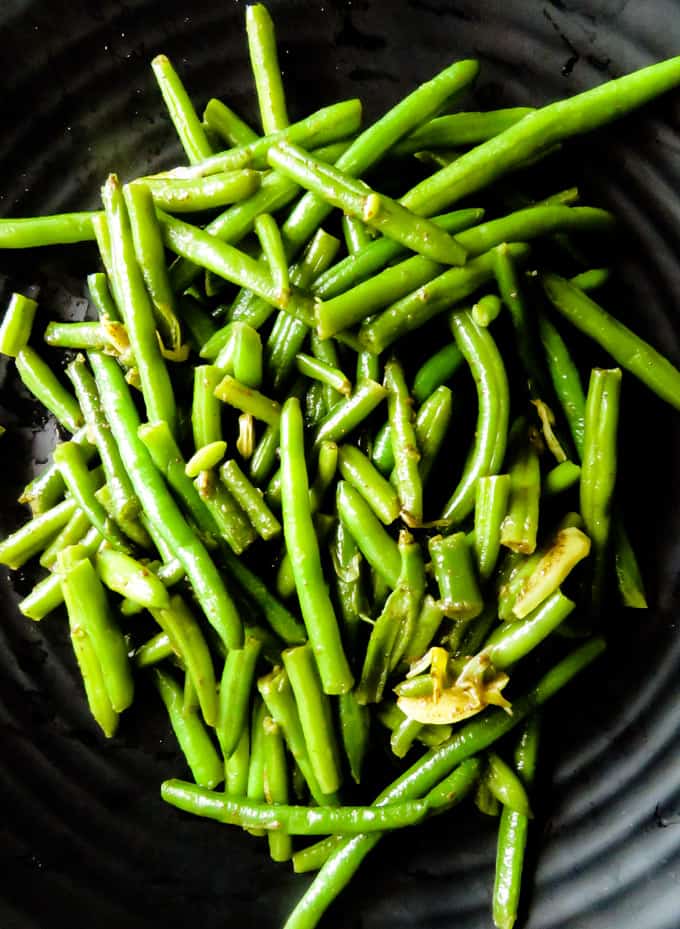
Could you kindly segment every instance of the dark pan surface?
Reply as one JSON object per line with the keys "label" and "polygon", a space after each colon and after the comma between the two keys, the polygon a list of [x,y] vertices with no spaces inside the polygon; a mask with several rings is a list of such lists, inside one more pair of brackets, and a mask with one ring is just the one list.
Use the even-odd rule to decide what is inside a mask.
{"label": "dark pan surface", "polygon": [[[268,860],[266,848],[245,835],[182,816],[159,801],[159,783],[185,770],[152,694],[124,718],[118,737],[107,743],[88,716],[63,619],[58,613],[37,626],[19,616],[14,604],[31,586],[31,577],[3,575],[0,632],[0,926],[4,929],[141,929],[279,927],[309,881]],[[622,477],[631,526],[640,549],[653,608],[649,613],[617,611],[610,616],[611,648],[599,666],[551,708],[534,844],[540,850],[527,928],[541,929],[678,929],[680,922],[680,648],[678,629],[680,546],[680,431],[678,417],[626,378]],[[244,2],[5,0],[0,5],[0,214],[21,215],[94,207],[105,173],[115,169],[125,178],[173,163],[180,155],[148,65],[161,50],[177,64],[198,106],[220,94],[253,122],[256,114],[242,26]],[[663,0],[552,0],[355,0],[270,0],[279,32],[292,116],[298,116],[333,100],[360,94],[371,117],[456,57],[479,56],[483,69],[471,106],[541,104],[680,51],[680,3]],[[579,181],[590,199],[621,216],[622,236],[616,249],[617,281],[607,292],[607,305],[680,363],[680,92],[610,129],[569,147],[563,186]],[[383,841],[323,924],[330,929],[481,929],[489,926],[494,850],[494,824],[463,813]],[[4,360],[0,362],[0,421],[10,429],[0,442],[0,530],[7,533],[21,519],[16,493],[46,456],[55,432],[20,391]],[[67,315],[82,313],[82,271],[94,270],[95,252],[86,247],[0,257],[2,300],[15,287],[41,283],[44,304]]]}

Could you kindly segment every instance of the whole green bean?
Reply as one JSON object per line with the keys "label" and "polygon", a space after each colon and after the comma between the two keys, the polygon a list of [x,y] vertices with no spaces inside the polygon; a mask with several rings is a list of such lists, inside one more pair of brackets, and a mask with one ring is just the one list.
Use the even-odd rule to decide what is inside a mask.
{"label": "whole green bean", "polygon": [[83,417],[77,402],[71,393],[63,386],[47,363],[42,359],[34,349],[27,345],[18,352],[15,360],[18,373],[24,385],[57,420],[68,432],[75,433],[83,424]]}
{"label": "whole green bean", "polygon": [[290,556],[302,614],[318,664],[324,691],[328,693],[343,693],[351,688],[353,679],[341,643],[337,621],[323,575],[318,544],[309,503],[309,484],[304,455],[303,424],[299,401],[291,396],[284,405],[281,417],[281,455],[282,501],[284,537]]}
{"label": "whole green bean", "polygon": [[507,436],[509,409],[509,392],[507,378],[501,356],[489,331],[476,325],[467,311],[453,313],[450,318],[451,327],[458,347],[470,367],[477,386],[478,402],[478,415],[475,443],[465,465],[462,477],[444,509],[443,518],[453,524],[460,523],[470,512],[474,505],[478,477],[493,475],[498,472],[504,457]]}
{"label": "whole green bean", "polygon": [[166,366],[161,354],[156,332],[152,306],[136,256],[130,223],[121,187],[115,175],[110,175],[102,190],[102,199],[104,203],[111,240],[113,268],[116,294],[120,297],[119,307],[128,332],[130,343],[140,378],[145,405],[149,419],[166,421],[174,431],[176,420],[176,409],[172,387]]}
{"label": "whole green bean", "polygon": [[607,268],[593,268],[575,275],[569,279],[571,284],[584,291],[588,291],[596,289],[604,285],[609,279],[611,271]]}
{"label": "whole green bean", "polygon": [[408,208],[427,216],[451,205],[461,198],[483,188],[501,176],[569,137],[589,131],[622,116],[680,83],[680,58],[672,58],[608,82],[565,100],[555,102],[535,111],[493,138],[464,154],[451,164],[422,181],[408,192],[400,201]]}
{"label": "whole green bean", "polygon": [[568,617],[575,607],[574,603],[557,590],[521,622],[505,624],[497,629],[485,643],[484,650],[496,668],[503,669],[515,663],[531,651]]}
{"label": "whole green bean", "polygon": [[152,62],[152,68],[172,122],[189,161],[193,165],[199,163],[213,154],[205,132],[179,76],[166,55],[157,55]]}
{"label": "whole green bean", "polygon": [[485,783],[490,790],[492,795],[505,807],[512,811],[528,817],[532,816],[526,791],[520,779],[508,764],[496,752],[489,752],[487,762],[488,766],[485,779]]}
{"label": "whole green bean", "polygon": [[268,213],[262,213],[255,219],[254,227],[275,285],[283,297],[289,292],[289,282],[288,263],[279,228],[274,218]]}
{"label": "whole green bean", "polygon": [[538,319],[539,333],[544,350],[547,364],[554,390],[559,400],[572,436],[579,458],[583,457],[583,441],[585,425],[585,397],[579,373],[564,341],[554,325],[544,314],[540,314]]}

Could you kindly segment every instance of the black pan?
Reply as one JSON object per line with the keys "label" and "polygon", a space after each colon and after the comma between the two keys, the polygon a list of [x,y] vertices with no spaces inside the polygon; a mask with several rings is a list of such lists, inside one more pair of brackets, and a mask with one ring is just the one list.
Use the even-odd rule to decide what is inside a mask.
{"label": "black pan", "polygon": [[[141,700],[109,743],[99,735],[87,711],[61,614],[36,625],[18,615],[15,602],[32,585],[31,575],[3,575],[0,638],[0,926],[4,929],[152,929],[280,926],[309,881],[269,862],[266,849],[246,835],[184,816],[160,802],[158,784],[185,769],[155,700]],[[527,927],[534,929],[678,929],[680,922],[680,649],[678,629],[680,542],[680,429],[677,415],[627,378],[622,443],[622,488],[653,606],[648,613],[613,609],[608,618],[611,644],[606,658],[550,709],[533,843],[535,872]],[[0,7],[0,211],[6,216],[95,207],[99,185],[111,169],[126,178],[174,163],[180,155],[148,65],[154,54],[165,51],[176,63],[198,106],[220,94],[254,123],[256,111],[244,40],[242,2],[4,0]],[[371,118],[455,57],[479,56],[483,71],[468,106],[543,104],[680,51],[680,4],[671,0],[555,0],[541,4],[528,0],[272,0],[292,114],[297,117],[329,101],[359,94]],[[588,200],[620,215],[622,232],[614,247],[615,281],[606,294],[609,307],[680,363],[680,94],[676,92],[624,122],[572,145],[557,166],[565,183],[580,182]],[[324,921],[328,929],[479,929],[490,926],[495,824],[463,812],[384,841]],[[20,522],[17,491],[45,458],[56,433],[21,391],[3,359],[0,363],[0,420],[9,430],[1,440],[0,528],[4,534]],[[43,304],[66,315],[82,313],[80,274],[94,268],[95,253],[87,247],[0,256],[2,299],[14,288],[40,285]]]}

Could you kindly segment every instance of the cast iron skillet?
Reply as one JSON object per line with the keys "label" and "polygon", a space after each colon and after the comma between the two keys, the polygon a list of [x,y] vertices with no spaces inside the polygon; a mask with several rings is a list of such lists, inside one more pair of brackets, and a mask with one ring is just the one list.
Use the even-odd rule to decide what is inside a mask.
{"label": "cast iron skillet", "polygon": [[[15,605],[32,578],[3,576],[0,639],[0,922],[3,929],[151,929],[279,926],[308,881],[268,861],[265,847],[244,835],[185,817],[160,803],[159,783],[184,769],[153,696],[127,715],[115,740],[100,738],[84,704],[62,616],[56,615],[37,626],[18,616]],[[614,610],[608,617],[612,643],[606,659],[551,708],[542,768],[543,789],[533,838],[538,860],[527,927],[544,929],[676,929],[680,921],[680,649],[677,628],[680,523],[678,417],[626,378],[622,481],[632,529],[638,541],[653,608],[649,613]],[[252,121],[256,116],[242,27],[244,4],[235,0],[208,2],[8,0],[0,6],[0,211],[6,216],[95,207],[99,185],[110,169],[128,177],[173,163],[180,154],[147,65],[154,54],[165,51],[180,69],[198,105],[219,94]],[[293,117],[336,99],[360,94],[371,117],[456,57],[479,56],[484,69],[469,106],[539,104],[679,52],[680,4],[666,0],[555,0],[541,5],[530,0],[272,0]],[[581,182],[590,200],[617,211],[623,228],[616,252],[617,282],[606,295],[608,305],[679,363],[680,247],[680,92],[616,126],[573,145],[564,161],[564,183]],[[494,826],[465,812],[384,841],[324,921],[329,928],[423,929],[488,927],[494,848]],[[2,361],[0,415],[9,432],[1,441],[0,530],[9,531],[22,517],[14,498],[54,441],[54,426],[40,417]],[[42,300],[55,312],[81,313],[75,275],[94,268],[95,252],[86,247],[0,256],[3,292],[40,283]]]}

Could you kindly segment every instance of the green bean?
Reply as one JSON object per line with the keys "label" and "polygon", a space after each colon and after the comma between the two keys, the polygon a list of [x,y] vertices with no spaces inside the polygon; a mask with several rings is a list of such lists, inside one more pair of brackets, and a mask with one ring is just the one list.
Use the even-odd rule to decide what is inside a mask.
{"label": "green bean", "polygon": [[283,668],[278,667],[270,674],[258,680],[258,689],[270,714],[281,728],[290,751],[304,777],[313,798],[321,806],[333,803],[333,798],[323,793],[312,767],[304,737],[297,707],[288,676]]}
{"label": "green bean", "polygon": [[208,620],[227,647],[239,647],[242,636],[240,619],[213,562],[203,544],[186,522],[154,464],[138,433],[140,422],[124,377],[114,360],[93,352],[90,359],[102,400],[103,409],[127,467],[133,486],[148,520],[155,527],[182,564]]}
{"label": "green bean", "polygon": [[463,360],[463,356],[454,341],[428,358],[418,370],[414,379],[412,392],[416,403],[421,404],[440,386],[444,384],[455,374]]}
{"label": "green bean", "polygon": [[231,494],[247,515],[254,528],[263,539],[268,540],[281,533],[281,526],[264,501],[260,492],[251,484],[234,459],[229,459],[220,470],[220,477]]}
{"label": "green bean", "polygon": [[[592,639],[551,669],[525,697],[514,701],[512,718],[501,709],[492,709],[479,718],[466,723],[443,747],[430,750],[381,794],[375,804],[380,806],[422,796],[444,778],[443,791],[449,802],[454,803],[471,788],[477,778],[478,766],[463,764],[471,756],[487,747],[519,723],[537,705],[542,705],[601,653],[605,647],[602,639]],[[323,912],[349,881],[366,855],[379,840],[377,836],[366,835],[339,841],[309,889],[287,921],[285,929],[314,929]]]}
{"label": "green bean", "polygon": [[223,483],[219,481],[214,473],[209,471],[202,471],[194,481],[194,487],[217,527],[221,538],[225,541],[236,555],[240,555],[255,541],[257,534],[252,524],[243,510]]}
{"label": "green bean", "polygon": [[485,781],[493,796],[506,808],[527,817],[532,816],[527,795],[522,782],[509,765],[495,752],[490,752],[487,760],[488,766]]}
{"label": "green bean", "polygon": [[427,651],[435,637],[443,619],[443,612],[441,603],[434,600],[433,596],[426,594],[415,627],[404,656],[409,663],[421,657]]}
{"label": "green bean", "polygon": [[174,647],[167,633],[161,631],[134,650],[134,660],[135,664],[138,668],[149,667],[159,663],[167,658],[175,655]]}
{"label": "green bean", "polygon": [[157,668],[153,668],[154,682],[166,707],[172,728],[196,783],[204,788],[213,788],[223,780],[224,776],[223,766],[203,724],[195,711],[184,714],[184,704],[182,690],[173,678]]}
{"label": "green bean", "polygon": [[596,289],[606,284],[610,276],[610,270],[607,268],[593,268],[575,275],[569,279],[570,283],[583,291],[588,291]]}
{"label": "green bean", "polygon": [[309,504],[309,484],[304,455],[303,425],[299,401],[292,396],[285,402],[281,418],[281,463],[283,520],[285,543],[290,554],[295,582],[303,618],[318,662],[323,688],[326,693],[343,693],[352,687],[352,675],[342,648],[337,622],[323,576],[318,545]]}
{"label": "green bean", "polygon": [[90,560],[82,556],[77,545],[59,553],[57,561],[65,601],[72,630],[81,627],[91,645],[102,672],[104,686],[113,710],[121,714],[133,701],[134,685],[127,652],[127,644],[121,631],[114,621],[106,592]]}
{"label": "green bean", "polygon": [[166,588],[155,574],[139,562],[124,553],[111,549],[103,548],[97,553],[95,561],[97,572],[103,583],[111,590],[149,609],[159,609],[168,607],[170,599]]}
{"label": "green bean", "polygon": [[[251,729],[249,767],[248,771],[246,797],[256,802],[263,802],[265,797],[264,772],[265,759],[264,754],[264,722],[266,711],[262,700],[256,697],[252,711],[250,725]],[[265,831],[257,826],[248,829],[253,836],[263,836]]]}
{"label": "green bean", "polygon": [[251,67],[255,82],[262,125],[265,134],[273,133],[286,128],[289,124],[287,113],[281,73],[279,69],[274,26],[267,8],[260,4],[246,6],[246,27]]}
{"label": "green bean", "polygon": [[[63,498],[65,486],[58,468],[53,462],[26,485],[17,502],[28,504],[34,517],[50,509]],[[81,446],[85,458],[88,463],[96,453],[96,447],[88,442],[88,430],[83,425],[72,437],[71,441],[75,442]]]}
{"label": "green bean", "polygon": [[530,439],[525,439],[517,450],[509,469],[510,479],[510,490],[507,512],[501,526],[501,544],[515,551],[530,555],[535,551],[538,526],[540,491],[540,464],[537,450]]}
{"label": "green bean", "polygon": [[269,213],[262,213],[255,218],[254,227],[275,286],[283,298],[289,291],[289,282],[288,263],[279,229],[274,218]]}
{"label": "green bean", "polygon": [[[120,317],[109,288],[109,282],[107,274],[103,272],[95,272],[87,276],[87,285],[90,299],[97,311],[100,320],[118,321]],[[107,229],[105,219],[105,214],[101,214],[102,221],[101,226]]]}
{"label": "green bean", "polygon": [[[82,356],[78,356],[67,368],[67,373],[74,387],[77,399],[85,420],[89,437],[96,445],[110,492],[114,517],[124,531],[139,512],[140,505],[125,467],[118,447],[112,435],[102,408],[96,383]],[[79,456],[82,462],[82,450]]]}
{"label": "green bean", "polygon": [[434,118],[424,123],[394,147],[393,152],[400,155],[409,154],[432,148],[453,148],[465,145],[474,145],[487,141],[521,120],[530,113],[535,112],[533,108],[515,107],[483,112],[461,112]]}
{"label": "green bean", "polygon": [[280,803],[272,807],[262,803],[249,803],[225,798],[222,794],[211,792],[185,781],[172,780],[164,782],[161,789],[163,799],[182,810],[224,823],[229,823],[249,828],[263,828],[275,834],[281,831],[298,835],[324,835],[330,832],[342,835],[372,834],[417,824],[425,817],[428,807],[425,801],[410,801],[383,807],[323,807],[315,808],[288,806]]}
{"label": "green bean", "polygon": [[260,334],[252,327],[243,321],[234,321],[229,324],[230,330],[230,338],[218,355],[214,365],[226,374],[231,374],[240,382],[251,388],[258,388],[262,382],[262,344]]}
{"label": "green bean", "polygon": [[672,58],[608,82],[565,100],[557,101],[537,110],[493,138],[464,154],[451,164],[422,181],[408,192],[401,201],[407,208],[426,215],[430,215],[485,187],[498,178],[567,138],[591,130],[618,118],[680,83],[680,58]]}
{"label": "green bean", "polygon": [[498,316],[502,307],[500,299],[494,294],[487,294],[480,298],[473,306],[471,312],[472,317],[476,324],[482,327],[488,327]]}
{"label": "green bean", "polygon": [[617,473],[617,437],[619,413],[619,402],[622,374],[619,368],[608,370],[596,368],[591,372],[585,414],[584,449],[580,485],[580,508],[586,531],[592,542],[594,561],[592,595],[595,606],[600,607],[608,555],[611,520],[611,505]]}
{"label": "green bean", "polygon": [[179,353],[181,345],[181,334],[180,325],[176,314],[175,299],[166,268],[165,257],[161,234],[155,211],[151,187],[138,182],[124,186],[124,196],[127,207],[135,253],[150,297],[154,316],[164,345],[173,353]]}
{"label": "green bean", "polygon": [[219,707],[216,726],[221,748],[225,759],[228,759],[237,748],[244,728],[248,726],[248,708],[257,662],[262,646],[261,638],[248,634],[241,649],[230,650],[225,661],[219,692]]}
{"label": "green bean", "polygon": [[501,297],[510,314],[514,330],[518,356],[532,397],[546,397],[543,373],[535,348],[528,312],[514,262],[506,244],[501,244],[494,250],[494,272]]}
{"label": "green bean", "polygon": [[[70,637],[83,682],[90,711],[107,738],[112,738],[117,728],[118,722],[118,713],[114,710],[105,685],[104,675],[91,641],[80,620],[80,616],[69,614]],[[61,580],[58,575],[50,575],[58,581],[61,589]]]}
{"label": "green bean", "polygon": [[355,649],[359,632],[361,615],[366,613],[365,593],[362,585],[361,554],[352,537],[342,521],[338,519],[331,545],[331,555],[334,571],[336,601],[343,624],[343,633],[351,654]]}
{"label": "green bean", "polygon": [[353,387],[347,376],[340,370],[323,361],[298,351],[295,357],[296,365],[299,372],[307,377],[329,386],[334,391],[345,396],[350,396]]}
{"label": "green bean", "polygon": [[96,526],[101,535],[120,551],[130,553],[130,545],[115,523],[111,520],[102,504],[97,499],[95,494],[101,482],[93,472],[88,471],[86,463],[79,445],[71,442],[64,442],[55,447],[53,457],[68,489],[80,507],[87,515],[92,525]]}
{"label": "green bean", "polygon": [[222,373],[219,368],[213,365],[199,365],[194,368],[194,383],[191,420],[193,435],[194,446],[197,450],[223,439],[221,416],[222,407],[220,401],[215,395],[215,390],[222,378]]}
{"label": "green bean", "polygon": [[287,176],[328,203],[361,220],[384,235],[425,256],[446,264],[462,264],[465,259],[465,252],[450,235],[439,226],[429,220],[418,217],[387,196],[375,192],[366,183],[354,180],[351,176],[316,159],[297,146],[287,142],[282,142],[268,150],[267,160],[274,169]]}
{"label": "green bean", "polygon": [[[31,591],[19,604],[19,609],[22,614],[35,621],[40,621],[53,610],[63,603],[63,595],[59,574],[53,573],[35,585]],[[102,540],[98,531],[95,527],[91,527],[79,543],[79,547],[84,557],[90,557],[97,550]],[[68,501],[70,505],[73,501]]]}
{"label": "green bean", "polygon": [[496,564],[500,550],[501,538],[501,525],[506,514],[511,482],[509,474],[480,477],[477,481],[474,532],[474,546],[480,578],[483,582],[488,580],[492,574]]}
{"label": "green bean", "polygon": [[290,142],[313,149],[328,145],[352,135],[357,129],[361,120],[361,102],[356,99],[349,99],[324,108],[282,130],[261,137],[250,143],[217,154],[189,167],[176,168],[167,175],[182,178],[199,177],[230,170],[238,170],[246,167],[263,168],[267,166],[267,156],[269,149],[283,142]]}
{"label": "green bean", "polygon": [[[265,717],[264,724],[264,745],[265,767],[264,775],[265,797],[268,803],[276,805],[274,812],[278,812],[281,807],[289,802],[288,774],[284,743],[278,724],[270,717]],[[280,829],[275,832],[269,832],[268,837],[270,855],[273,861],[288,861],[292,855],[292,844],[289,834]]]}
{"label": "green bean", "polygon": [[42,566],[50,570],[54,569],[58,553],[69,546],[80,543],[82,539],[90,528],[91,524],[89,519],[84,511],[78,507],[65,525],[42,552],[39,561]]}
{"label": "green bean", "polygon": [[351,255],[359,251],[367,245],[371,241],[371,237],[363,223],[355,217],[343,213],[341,220],[343,234],[348,253]]}
{"label": "green bean", "polygon": [[222,440],[217,440],[201,447],[195,452],[187,462],[185,466],[185,472],[189,478],[195,478],[203,471],[208,471],[214,469],[224,457],[227,447],[227,443]]}
{"label": "green bean", "polygon": [[459,532],[446,537],[437,536],[430,539],[428,545],[435,577],[440,593],[440,604],[446,616],[461,622],[473,619],[482,611],[483,603],[474,569],[470,547],[464,532]]}
{"label": "green bean", "polygon": [[334,849],[343,839],[339,836],[330,836],[294,853],[292,860],[295,873],[302,873],[319,870]]}
{"label": "green bean", "polygon": [[340,729],[343,745],[353,780],[359,785],[361,778],[361,773],[365,756],[368,746],[370,723],[370,717],[367,707],[361,705],[357,700],[355,691],[351,691],[338,697],[338,710]]}
{"label": "green bean", "polygon": [[237,748],[225,762],[225,791],[227,796],[244,797],[247,793],[248,776],[250,764],[250,739],[249,726],[245,724]]}
{"label": "green bean", "polygon": [[509,409],[509,390],[503,362],[495,343],[488,330],[476,326],[468,311],[453,313],[450,319],[451,326],[458,347],[470,367],[477,386],[478,400],[478,415],[475,443],[467,461],[460,481],[445,507],[443,517],[452,524],[460,523],[473,509],[478,478],[498,473],[505,454]]}
{"label": "green bean", "polygon": [[504,669],[515,663],[531,651],[564,621],[574,609],[574,603],[557,590],[521,622],[506,624],[496,630],[489,638],[483,648],[497,669]]}
{"label": "green bean", "polygon": [[[493,916],[495,925],[500,929],[512,929],[516,921],[521,889],[521,881],[528,830],[528,816],[504,807],[501,814],[498,837],[493,904]],[[519,777],[527,788],[531,787],[535,774],[539,737],[539,722],[537,714],[532,714],[524,725],[515,753],[515,761]]]}
{"label": "green bean", "polygon": [[70,244],[95,240],[92,218],[99,214],[91,212],[76,212],[45,216],[21,218],[0,218],[0,248],[17,249],[24,249],[44,246]]}
{"label": "green bean", "polygon": [[361,673],[361,679],[356,691],[357,700],[362,704],[381,701],[390,671],[396,666],[405,653],[414,631],[425,588],[425,572],[420,548],[407,531],[401,531],[399,539],[400,570],[397,585],[388,598],[383,609],[372,628]]}
{"label": "green bean", "polygon": [[233,110],[220,100],[211,98],[206,105],[203,116],[203,121],[213,132],[222,137],[229,146],[248,145],[259,137]]}
{"label": "green bean", "polygon": [[170,639],[176,652],[182,660],[193,682],[203,717],[207,725],[215,726],[218,716],[218,699],[212,658],[200,626],[182,597],[174,594],[166,607],[149,608],[153,618]]}
{"label": "green bean", "polygon": [[102,190],[102,198],[104,203],[111,240],[113,268],[116,294],[120,296],[119,308],[126,326],[136,366],[139,371],[145,405],[149,419],[167,421],[171,429],[175,428],[176,410],[172,387],[157,339],[152,307],[136,257],[130,223],[121,187],[115,175],[110,175]]}
{"label": "green bean", "polygon": [[227,374],[215,389],[215,395],[223,402],[252,415],[257,419],[273,426],[278,426],[281,418],[281,408],[279,403],[267,397],[258,391],[248,387]]}
{"label": "green bean", "polygon": [[36,301],[19,293],[12,293],[0,325],[0,353],[15,358],[19,352],[27,346],[30,337],[34,319],[38,305]]}
{"label": "green bean", "polygon": [[20,568],[24,563],[44,549],[56,535],[64,528],[79,507],[77,501],[70,497],[44,513],[35,517],[0,542],[0,563],[6,565],[13,570]]}
{"label": "green bean", "polygon": [[362,350],[357,354],[356,379],[357,383],[365,379],[380,381],[380,362],[377,356],[369,352]]}
{"label": "green bean", "polygon": [[[361,346],[379,354],[397,339],[422,326],[433,317],[459,302],[490,280],[493,272],[493,254],[487,253],[468,261],[464,268],[453,268],[435,277],[422,287],[394,303],[374,318],[363,323],[359,333],[359,339]],[[528,252],[528,246],[513,243],[510,247],[511,254],[518,260],[524,260]]]}
{"label": "green bean", "polygon": [[[408,251],[399,243],[384,237],[379,237],[368,243],[360,252],[348,256],[330,268],[315,282],[314,291],[319,298],[330,299],[356,285],[384,267],[395,258],[403,255]],[[454,234],[473,225],[484,217],[484,210],[475,208],[456,211],[433,218],[433,222],[437,223],[450,234]]]}
{"label": "green bean", "polygon": [[585,395],[582,387],[579,373],[560,334],[553,324],[544,314],[540,314],[538,319],[539,331],[545,354],[547,364],[554,390],[559,400],[570,430],[575,447],[580,458],[583,456],[583,443],[585,423]]}
{"label": "green bean", "polygon": [[83,417],[76,400],[61,383],[47,364],[34,349],[26,344],[16,355],[16,367],[23,384],[57,420],[68,432],[75,433],[83,424]]}
{"label": "green bean", "polygon": [[377,470],[359,449],[348,445],[340,447],[339,462],[340,472],[344,480],[358,491],[374,512],[385,525],[389,525],[399,516],[400,508],[399,497],[392,486]]}
{"label": "green bean", "polygon": [[318,652],[313,652],[311,645],[307,644],[287,649],[282,653],[283,662],[293,691],[304,738],[312,768],[322,790],[326,794],[332,794],[339,789],[341,781],[337,744],[334,731],[329,698],[322,688],[315,661]]}
{"label": "green bean", "polygon": [[152,68],[172,122],[189,161],[191,165],[199,163],[212,155],[212,149],[189,97],[178,75],[166,55],[157,55],[152,62]]}
{"label": "green bean", "polygon": [[282,604],[269,591],[258,575],[253,572],[238,558],[229,551],[223,551],[221,557],[222,564],[226,573],[240,587],[243,594],[255,604],[270,627],[286,644],[291,645],[302,643],[306,638],[306,630],[299,620]]}
{"label": "green bean", "polygon": [[[352,143],[345,153],[337,159],[336,167],[348,175],[357,178],[383,157],[395,143],[437,112],[456,93],[474,80],[478,71],[477,62],[463,60],[448,67],[403,99],[373,124],[365,129]],[[294,251],[306,242],[330,212],[329,206],[308,192],[300,201],[284,225],[283,233],[289,248]]]}
{"label": "green bean", "polygon": [[394,476],[400,502],[402,517],[409,526],[421,525],[423,516],[422,481],[419,469],[420,456],[413,417],[412,402],[401,367],[398,362],[390,360],[385,367],[385,385],[388,391],[388,409],[391,441],[395,462]]}
{"label": "green bean", "polygon": [[104,326],[97,322],[86,322],[66,323],[51,321],[46,327],[44,337],[45,342],[52,347],[65,348],[74,350],[85,349],[107,349],[111,347],[111,342]]}
{"label": "green bean", "polygon": [[178,178],[168,176],[147,178],[134,182],[130,187],[147,189],[155,206],[170,213],[192,213],[210,210],[245,200],[258,190],[261,180],[259,172],[247,169],[212,174],[206,177]]}
{"label": "green bean", "polygon": [[397,545],[384,529],[368,504],[358,492],[345,481],[339,481],[337,487],[337,503],[338,515],[369,564],[392,589],[397,587],[401,567],[401,560]]}
{"label": "green bean", "polygon": [[390,739],[390,746],[393,753],[397,758],[404,758],[412,746],[415,740],[423,728],[423,724],[417,722],[406,717],[400,724],[393,729]]}
{"label": "green bean", "polygon": [[615,560],[615,568],[620,595],[624,605],[631,608],[644,609],[648,607],[643,583],[636,557],[620,515],[615,513],[613,525],[613,541]]}
{"label": "green bean", "polygon": [[382,385],[370,380],[364,380],[357,385],[353,395],[335,406],[321,422],[317,431],[315,441],[317,445],[324,441],[340,441],[366,419],[387,395],[387,391]]}
{"label": "green bean", "polygon": [[544,274],[542,278],[544,289],[554,307],[577,328],[593,339],[607,351],[617,363],[637,377],[659,396],[675,408],[680,410],[680,372],[650,345],[609,314],[580,290],[568,281],[554,274]]}
{"label": "green bean", "polygon": [[545,476],[542,489],[545,496],[552,496],[567,490],[579,482],[581,471],[580,466],[570,460],[566,460],[558,464],[549,471]]}
{"label": "green bean", "polygon": [[263,265],[245,253],[218,239],[206,231],[159,211],[159,216],[165,245],[173,252],[201,267],[205,267],[220,277],[253,291],[267,303],[284,310],[309,325],[313,324],[313,301],[296,290],[283,296],[279,293],[271,275]]}

